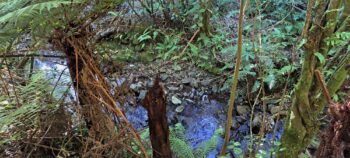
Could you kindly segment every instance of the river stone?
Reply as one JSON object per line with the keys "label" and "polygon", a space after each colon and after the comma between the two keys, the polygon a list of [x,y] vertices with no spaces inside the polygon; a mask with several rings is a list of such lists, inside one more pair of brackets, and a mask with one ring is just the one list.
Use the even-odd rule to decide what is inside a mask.
{"label": "river stone", "polygon": [[192,71],[187,74],[191,77],[195,77],[197,73],[198,72]]}
{"label": "river stone", "polygon": [[182,103],[182,101],[175,96],[172,96],[171,100],[173,104],[178,105]]}
{"label": "river stone", "polygon": [[138,98],[139,99],[141,100],[145,98],[147,91],[148,90],[141,90],[139,95]]}
{"label": "river stone", "polygon": [[184,99],[188,102],[194,104],[195,102],[193,100],[189,99]]}
{"label": "river stone", "polygon": [[1,102],[0,101],[0,105],[8,105],[10,103],[6,100],[5,100]]}
{"label": "river stone", "polygon": [[198,88],[199,84],[198,86],[198,81],[194,79],[193,79],[191,83],[189,84],[193,87]]}
{"label": "river stone", "polygon": [[139,91],[142,86],[142,82],[137,82],[139,83],[133,84],[130,85],[130,89],[134,90],[135,91]]}
{"label": "river stone", "polygon": [[212,80],[205,80],[201,81],[201,83],[203,86],[207,86],[210,85],[211,81]]}
{"label": "river stone", "polygon": [[212,86],[212,91],[213,93],[217,93],[219,90],[218,86],[215,84]]}
{"label": "river stone", "polygon": [[257,127],[258,126],[262,123],[263,117],[261,114],[256,114],[253,119],[252,122],[253,127]]}
{"label": "river stone", "polygon": [[191,78],[185,78],[181,80],[182,84],[189,84],[194,80]]}
{"label": "river stone", "polygon": [[238,107],[237,105],[237,109],[238,115],[242,116],[247,115],[250,111],[250,107],[248,106],[243,105],[239,105]]}
{"label": "river stone", "polygon": [[236,119],[233,119],[232,122],[231,127],[233,127],[235,129],[239,128],[240,124],[239,123]]}
{"label": "river stone", "polygon": [[168,79],[169,75],[165,74],[161,74],[160,77],[162,81],[164,81]]}
{"label": "river stone", "polygon": [[175,91],[179,90],[179,87],[178,87],[171,86],[167,87],[169,91]]}
{"label": "river stone", "polygon": [[179,105],[181,106],[176,107],[175,111],[178,113],[181,113],[184,109],[185,107],[183,105]]}

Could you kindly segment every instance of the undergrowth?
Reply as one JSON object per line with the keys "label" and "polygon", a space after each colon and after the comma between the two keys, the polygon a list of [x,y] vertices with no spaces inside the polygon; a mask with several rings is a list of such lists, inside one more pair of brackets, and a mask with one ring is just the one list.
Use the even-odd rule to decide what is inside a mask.
{"label": "undergrowth", "polygon": [[[180,123],[175,124],[171,129],[170,127],[170,143],[172,152],[174,157],[181,158],[206,158],[211,151],[216,150],[216,149],[219,142],[218,138],[222,136],[223,134],[223,129],[221,128],[217,129],[212,137],[208,140],[199,144],[199,146],[195,149],[192,148],[185,135],[185,130],[184,126]],[[149,130],[147,127],[140,135],[141,139],[146,143],[144,144],[150,144],[149,139]],[[148,146],[148,154],[151,155],[152,151],[150,146]]]}

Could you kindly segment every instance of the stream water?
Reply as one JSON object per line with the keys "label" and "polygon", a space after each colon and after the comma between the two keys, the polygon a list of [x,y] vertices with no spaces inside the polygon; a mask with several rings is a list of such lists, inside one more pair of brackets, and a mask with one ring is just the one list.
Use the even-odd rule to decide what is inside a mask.
{"label": "stream water", "polygon": [[[220,102],[216,100],[208,100],[206,96],[203,96],[203,100],[199,102],[184,102],[184,110],[180,113],[175,112],[175,107],[170,105],[167,110],[168,122],[172,125],[179,122],[183,124],[186,130],[185,136],[193,149],[197,148],[199,144],[208,140],[212,137],[216,129],[223,127],[226,119],[225,108],[226,104]],[[44,73],[46,78],[54,85],[56,84],[61,86],[57,86],[54,92],[54,96],[58,99],[68,90],[69,97],[66,101],[71,101],[75,99],[74,90],[70,85],[71,80],[69,74],[68,69],[63,60],[54,59],[49,61],[47,60],[35,59],[34,68],[36,70],[42,70]],[[128,119],[136,129],[140,130],[147,127],[147,111],[140,105],[138,106],[128,106],[125,112]],[[232,132],[234,132],[233,137],[236,141],[240,142],[242,150],[246,150],[249,143],[249,136],[250,132],[249,127],[250,123],[248,118],[243,123],[239,123],[239,127]],[[223,143],[223,139],[218,137],[218,143],[217,148],[210,152],[208,158],[215,158],[219,151]],[[273,133],[267,133],[265,139],[263,149],[269,149],[271,138],[273,137]],[[283,122],[277,122],[278,128],[276,134],[276,139],[279,140],[282,132]],[[124,81],[126,79],[121,79],[117,85]]]}

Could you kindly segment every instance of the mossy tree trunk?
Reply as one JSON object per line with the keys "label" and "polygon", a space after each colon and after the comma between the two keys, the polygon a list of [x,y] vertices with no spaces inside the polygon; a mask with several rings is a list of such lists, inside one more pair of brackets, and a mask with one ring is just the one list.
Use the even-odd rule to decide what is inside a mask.
{"label": "mossy tree trunk", "polygon": [[200,28],[201,32],[206,34],[207,36],[211,36],[212,28],[210,21],[211,15],[212,15],[211,10],[212,0],[199,0],[199,1],[201,8],[200,10],[201,14],[201,24]]}
{"label": "mossy tree trunk", "polygon": [[[326,101],[325,97],[321,95],[321,87],[316,82],[314,75],[314,71],[317,69],[323,71],[324,63],[319,62],[315,55],[317,53],[321,53],[325,58],[332,47],[328,45],[325,40],[333,35],[337,32],[341,32],[350,31],[349,27],[350,21],[349,14],[349,6],[345,5],[349,3],[349,0],[340,1],[342,0],[310,0],[308,3],[308,7],[303,34],[303,37],[305,41],[304,48],[304,59],[300,78],[296,86],[291,109],[286,121],[281,141],[283,150],[279,151],[278,157],[288,157],[295,158],[308,146],[315,135],[317,133],[319,124],[317,118],[320,113],[324,108]],[[341,54],[339,57],[341,59],[336,69],[327,82],[327,86],[332,96],[339,89],[349,73],[345,66],[350,62],[350,54],[347,49],[347,45],[343,45],[342,48],[336,50]],[[343,12],[340,11],[343,6],[344,8]]]}

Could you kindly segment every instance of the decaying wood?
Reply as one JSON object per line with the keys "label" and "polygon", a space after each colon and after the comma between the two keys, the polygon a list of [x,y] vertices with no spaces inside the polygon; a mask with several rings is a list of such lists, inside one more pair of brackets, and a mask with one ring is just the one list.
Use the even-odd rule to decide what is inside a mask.
{"label": "decaying wood", "polygon": [[167,122],[166,111],[166,99],[163,87],[160,85],[159,76],[157,76],[154,82],[154,83],[153,87],[149,88],[148,92],[144,100],[143,101],[143,106],[147,109],[149,121],[148,120],[150,133],[151,142],[153,150],[153,157],[156,158],[171,158],[171,153],[169,137],[169,130]]}

